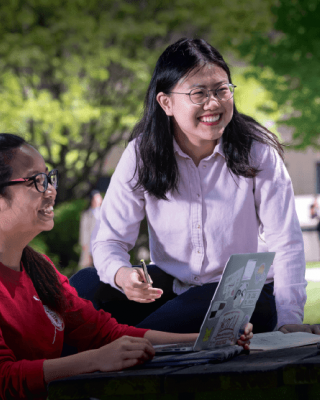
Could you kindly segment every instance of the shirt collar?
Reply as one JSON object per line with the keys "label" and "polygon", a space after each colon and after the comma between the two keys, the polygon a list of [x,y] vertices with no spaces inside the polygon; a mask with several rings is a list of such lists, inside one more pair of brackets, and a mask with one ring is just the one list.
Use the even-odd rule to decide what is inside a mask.
{"label": "shirt collar", "polygon": [[[213,153],[207,157],[206,156],[206,160],[211,160],[215,155],[217,153],[223,157],[225,160],[225,155],[223,149],[223,142],[222,138],[219,138],[217,144],[214,149]],[[175,139],[174,137],[173,140],[174,152],[184,158],[190,158],[188,155],[183,152],[178,144]]]}
{"label": "shirt collar", "polygon": [[225,160],[225,154],[223,148],[223,141],[221,137],[220,139],[219,137],[218,142],[214,150],[212,155],[214,155],[216,153],[220,154]]}

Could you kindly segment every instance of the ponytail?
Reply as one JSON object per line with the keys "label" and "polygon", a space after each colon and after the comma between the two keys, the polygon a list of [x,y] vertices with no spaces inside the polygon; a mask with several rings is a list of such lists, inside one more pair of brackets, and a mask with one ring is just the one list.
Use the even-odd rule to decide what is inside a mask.
{"label": "ponytail", "polygon": [[53,266],[44,256],[37,252],[29,246],[26,246],[23,251],[21,260],[25,270],[29,276],[42,303],[63,316],[68,305],[66,303],[66,299],[63,292],[64,290],[55,270]]}

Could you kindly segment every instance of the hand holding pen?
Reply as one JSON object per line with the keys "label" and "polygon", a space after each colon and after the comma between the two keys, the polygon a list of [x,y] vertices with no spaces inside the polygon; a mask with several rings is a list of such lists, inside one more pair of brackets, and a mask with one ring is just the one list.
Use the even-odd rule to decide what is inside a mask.
{"label": "hand holding pen", "polygon": [[137,267],[133,268],[127,267],[121,267],[117,272],[115,276],[115,282],[117,286],[121,288],[129,300],[131,300],[142,303],[148,303],[153,302],[161,297],[163,293],[162,289],[152,287],[152,281],[150,276],[148,273],[147,268],[143,260],[141,260],[141,268]]}

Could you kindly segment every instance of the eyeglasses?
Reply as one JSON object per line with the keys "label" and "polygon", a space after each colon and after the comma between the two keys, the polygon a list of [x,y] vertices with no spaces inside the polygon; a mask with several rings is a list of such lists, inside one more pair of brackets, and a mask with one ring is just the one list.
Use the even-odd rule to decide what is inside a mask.
{"label": "eyeglasses", "polygon": [[59,170],[55,169],[48,173],[48,175],[44,173],[39,173],[33,176],[26,178],[21,178],[17,179],[7,182],[4,183],[0,183],[0,187],[9,186],[16,184],[22,183],[24,182],[33,181],[38,192],[43,193],[47,190],[49,182],[56,190],[58,187],[58,171]]}
{"label": "eyeglasses", "polygon": [[226,101],[232,98],[234,94],[234,90],[236,86],[232,84],[223,84],[216,89],[212,90],[201,88],[196,88],[192,89],[189,93],[169,92],[171,93],[178,94],[183,94],[188,95],[192,103],[199,105],[204,103],[208,100],[210,96],[210,92],[212,92],[214,97],[215,97],[222,101]]}

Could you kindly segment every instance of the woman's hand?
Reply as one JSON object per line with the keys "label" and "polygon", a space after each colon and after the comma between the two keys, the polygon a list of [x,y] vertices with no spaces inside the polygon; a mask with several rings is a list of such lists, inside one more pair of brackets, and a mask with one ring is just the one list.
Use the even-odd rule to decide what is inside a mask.
{"label": "woman's hand", "polygon": [[140,364],[153,358],[155,352],[148,339],[124,336],[98,349],[84,351],[70,356],[54,359],[49,359],[44,361],[43,366],[44,379],[46,383],[59,379],[84,373],[88,373],[96,371],[108,372],[117,371]]}
{"label": "woman's hand", "polygon": [[284,333],[303,332],[305,332],[320,335],[320,325],[318,324],[311,325],[307,324],[287,324],[280,327],[279,330],[280,331]]}
{"label": "woman's hand", "polygon": [[151,284],[146,283],[146,280],[142,268],[137,268],[121,267],[117,272],[115,276],[115,281],[116,285],[122,289],[129,300],[131,300],[142,303],[148,303],[152,302],[161,297],[163,293],[162,289],[153,288]]}
{"label": "woman's hand", "polygon": [[248,323],[245,328],[243,333],[238,340],[237,343],[240,346],[244,346],[242,347],[246,350],[249,350],[250,340],[253,336],[252,329],[253,329],[253,325],[250,323]]}
{"label": "woman's hand", "polygon": [[143,338],[139,338],[127,336],[124,336],[96,350],[95,361],[98,370],[104,372],[117,371],[141,364],[153,358],[155,354],[155,351],[149,340]]}

